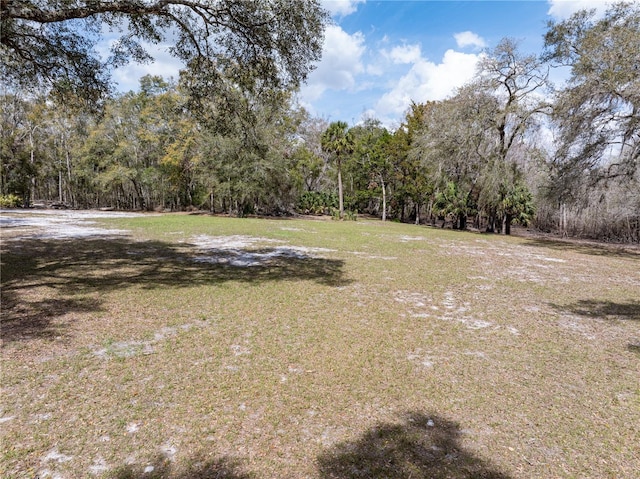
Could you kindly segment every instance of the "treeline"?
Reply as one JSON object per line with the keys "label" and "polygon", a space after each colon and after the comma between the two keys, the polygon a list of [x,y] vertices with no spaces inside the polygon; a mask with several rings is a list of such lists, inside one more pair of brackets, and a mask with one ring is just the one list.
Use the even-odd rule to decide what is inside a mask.
{"label": "treeline", "polygon": [[[74,208],[111,207],[121,209],[164,210],[200,209],[234,215],[330,214],[349,219],[362,212],[387,219],[508,233],[513,223],[532,224],[542,230],[612,241],[640,242],[640,5],[618,3],[600,19],[582,11],[566,21],[549,25],[543,55],[523,55],[514,40],[506,39],[482,57],[475,79],[444,101],[411,104],[401,126],[391,131],[373,117],[354,126],[313,117],[294,103],[294,92],[271,87],[244,89],[237,85],[208,90],[195,109],[192,92],[184,90],[190,79],[182,77],[176,82],[153,76],[143,77],[138,91],[108,97],[97,110],[68,95],[27,95],[19,90],[2,95],[1,186],[3,202],[30,206],[36,201],[54,202]],[[559,90],[549,83],[549,70],[556,66],[570,67],[570,80]]]}
{"label": "treeline", "polygon": [[158,77],[147,76],[141,79],[140,90],[109,98],[97,115],[71,104],[46,97],[28,100],[12,95],[3,96],[2,177],[2,192],[16,194],[26,206],[37,200],[54,201],[72,208],[164,209],[177,210],[199,208],[239,215],[254,213],[272,214],[290,211],[300,185],[295,156],[297,138],[304,112],[292,109],[287,94],[273,92],[268,98],[252,99],[237,95],[235,111],[213,126],[189,110],[188,99],[177,85]]}

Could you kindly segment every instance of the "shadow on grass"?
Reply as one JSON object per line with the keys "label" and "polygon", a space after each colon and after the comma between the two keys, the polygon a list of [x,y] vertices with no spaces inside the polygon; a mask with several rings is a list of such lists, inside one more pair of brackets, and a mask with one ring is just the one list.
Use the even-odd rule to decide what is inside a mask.
{"label": "shadow on grass", "polygon": [[[511,479],[508,475],[497,470],[494,466],[463,448],[460,443],[460,429],[457,423],[438,416],[415,412],[406,414],[401,422],[381,424],[367,431],[357,440],[340,443],[318,456],[317,461],[318,477],[322,479],[403,479],[418,478],[441,479]],[[244,470],[241,461],[225,457],[216,459],[197,457],[189,459],[189,465],[185,467],[176,466],[164,456],[159,456],[146,466],[140,465],[124,466],[107,477],[117,479],[253,479],[259,476]]]}
{"label": "shadow on grass", "polygon": [[546,248],[558,251],[571,251],[582,254],[640,260],[640,250],[636,247],[617,245],[599,244],[595,243],[583,242],[576,240],[569,240],[536,238],[527,240],[526,245],[535,247]]}
{"label": "shadow on grass", "polygon": [[113,479],[254,479],[254,475],[242,472],[240,463],[235,460],[227,458],[217,459],[210,459],[196,458],[192,460],[190,466],[182,468],[174,466],[175,465],[164,457],[159,457],[146,466],[126,466],[115,471],[115,473],[108,476]]}
{"label": "shadow on grass", "polygon": [[2,287],[0,292],[2,297],[2,339],[4,343],[38,337],[64,336],[64,326],[56,323],[55,319],[70,313],[86,313],[102,311],[103,303],[98,297],[102,293],[134,287],[149,289],[177,289],[202,285],[215,285],[230,281],[253,283],[276,281],[312,281],[332,287],[349,284],[343,273],[344,261],[310,256],[299,251],[283,248],[241,249],[201,249],[186,243],[177,244],[154,241],[137,242],[126,238],[116,237],[105,239],[72,238],[61,240],[34,239],[3,242],[2,258]]}
{"label": "shadow on grass", "polygon": [[427,415],[415,412],[407,414],[403,422],[382,424],[364,433],[358,440],[341,443],[318,458],[318,468],[322,479],[352,479],[361,478],[378,479],[387,478],[406,479],[413,478],[450,479],[474,478],[495,479],[509,479],[507,475],[497,470],[490,464],[464,449],[460,444],[460,430],[458,424],[436,415]]}
{"label": "shadow on grass", "polygon": [[593,317],[609,319],[631,320],[640,321],[640,301],[632,301],[624,303],[617,303],[609,301],[587,300],[580,300],[575,303],[563,306],[557,305],[552,305],[556,310],[586,317]]}
{"label": "shadow on grass", "polygon": [[60,298],[31,301],[20,300],[14,291],[6,291],[3,284],[2,299],[2,318],[1,329],[3,342],[13,341],[17,339],[27,339],[33,337],[52,339],[67,336],[64,327],[60,325],[56,325],[54,320],[58,317],[70,313],[89,313],[103,310],[100,301],[92,298]]}

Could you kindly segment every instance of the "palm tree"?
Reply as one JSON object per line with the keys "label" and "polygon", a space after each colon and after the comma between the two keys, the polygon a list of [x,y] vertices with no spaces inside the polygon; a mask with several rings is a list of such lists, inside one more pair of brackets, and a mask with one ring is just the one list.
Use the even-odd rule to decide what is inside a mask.
{"label": "palm tree", "polygon": [[330,154],[335,158],[338,174],[339,211],[340,218],[342,219],[344,214],[343,187],[341,171],[342,163],[342,159],[346,156],[352,153],[354,148],[352,136],[348,130],[348,126],[346,122],[339,121],[331,123],[323,134],[321,140],[322,150]]}

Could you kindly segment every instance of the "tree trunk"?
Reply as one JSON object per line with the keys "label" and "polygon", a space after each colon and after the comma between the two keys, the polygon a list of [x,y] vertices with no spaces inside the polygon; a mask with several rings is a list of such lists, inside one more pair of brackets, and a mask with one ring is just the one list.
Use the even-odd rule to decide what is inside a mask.
{"label": "tree trunk", "polygon": [[434,218],[433,211],[433,199],[430,199],[427,208],[427,220],[429,224],[435,225],[436,223],[436,219]]}
{"label": "tree trunk", "polygon": [[68,192],[66,200],[71,203],[71,206],[75,208],[76,206],[76,202],[74,193],[72,189],[72,185],[71,160],[70,154],[65,140],[64,144],[67,174],[67,182]]}
{"label": "tree trunk", "polygon": [[488,217],[488,220],[486,230],[487,233],[494,233],[495,231],[496,216],[495,213],[491,213]]}
{"label": "tree trunk", "polygon": [[460,213],[459,216],[459,229],[461,230],[465,230],[466,228],[466,222],[467,218],[465,213]]}
{"label": "tree trunk", "polygon": [[58,192],[59,200],[58,198],[59,203],[63,203],[63,174],[62,170],[59,170],[58,179]]}
{"label": "tree trunk", "polygon": [[339,215],[340,219],[342,219],[344,215],[344,211],[343,190],[341,170],[341,162],[339,159],[337,163],[338,169],[338,178],[339,200]]}
{"label": "tree trunk", "polygon": [[135,179],[131,179],[134,189],[136,198],[134,198],[134,210],[137,204],[140,208],[142,210],[146,209],[146,205],[143,193],[140,184]]}
{"label": "tree trunk", "polygon": [[31,146],[30,157],[31,171],[29,172],[30,178],[28,192],[29,190],[29,197],[28,202],[25,206],[29,207],[35,198],[36,194],[36,188],[35,165],[35,149],[33,139],[31,139]]}
{"label": "tree trunk", "polygon": [[386,187],[382,175],[380,175],[381,182],[382,188],[382,222],[386,221]]}
{"label": "tree trunk", "polygon": [[503,220],[503,226],[504,234],[506,235],[510,235],[511,231],[512,216],[507,214],[505,214]]}

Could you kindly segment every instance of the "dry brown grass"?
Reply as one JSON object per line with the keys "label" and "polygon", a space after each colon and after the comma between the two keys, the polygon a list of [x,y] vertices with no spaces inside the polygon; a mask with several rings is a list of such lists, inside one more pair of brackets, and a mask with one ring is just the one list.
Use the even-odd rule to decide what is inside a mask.
{"label": "dry brown grass", "polygon": [[[130,237],[11,240],[11,231],[2,231],[2,437],[0,477],[39,477],[302,478],[412,477],[463,478],[636,477],[640,466],[640,256],[633,250],[523,238],[507,238],[367,221],[345,223],[295,220],[267,221],[171,215],[108,221],[111,226],[132,231]],[[234,250],[197,248],[202,236],[256,239]]]}

